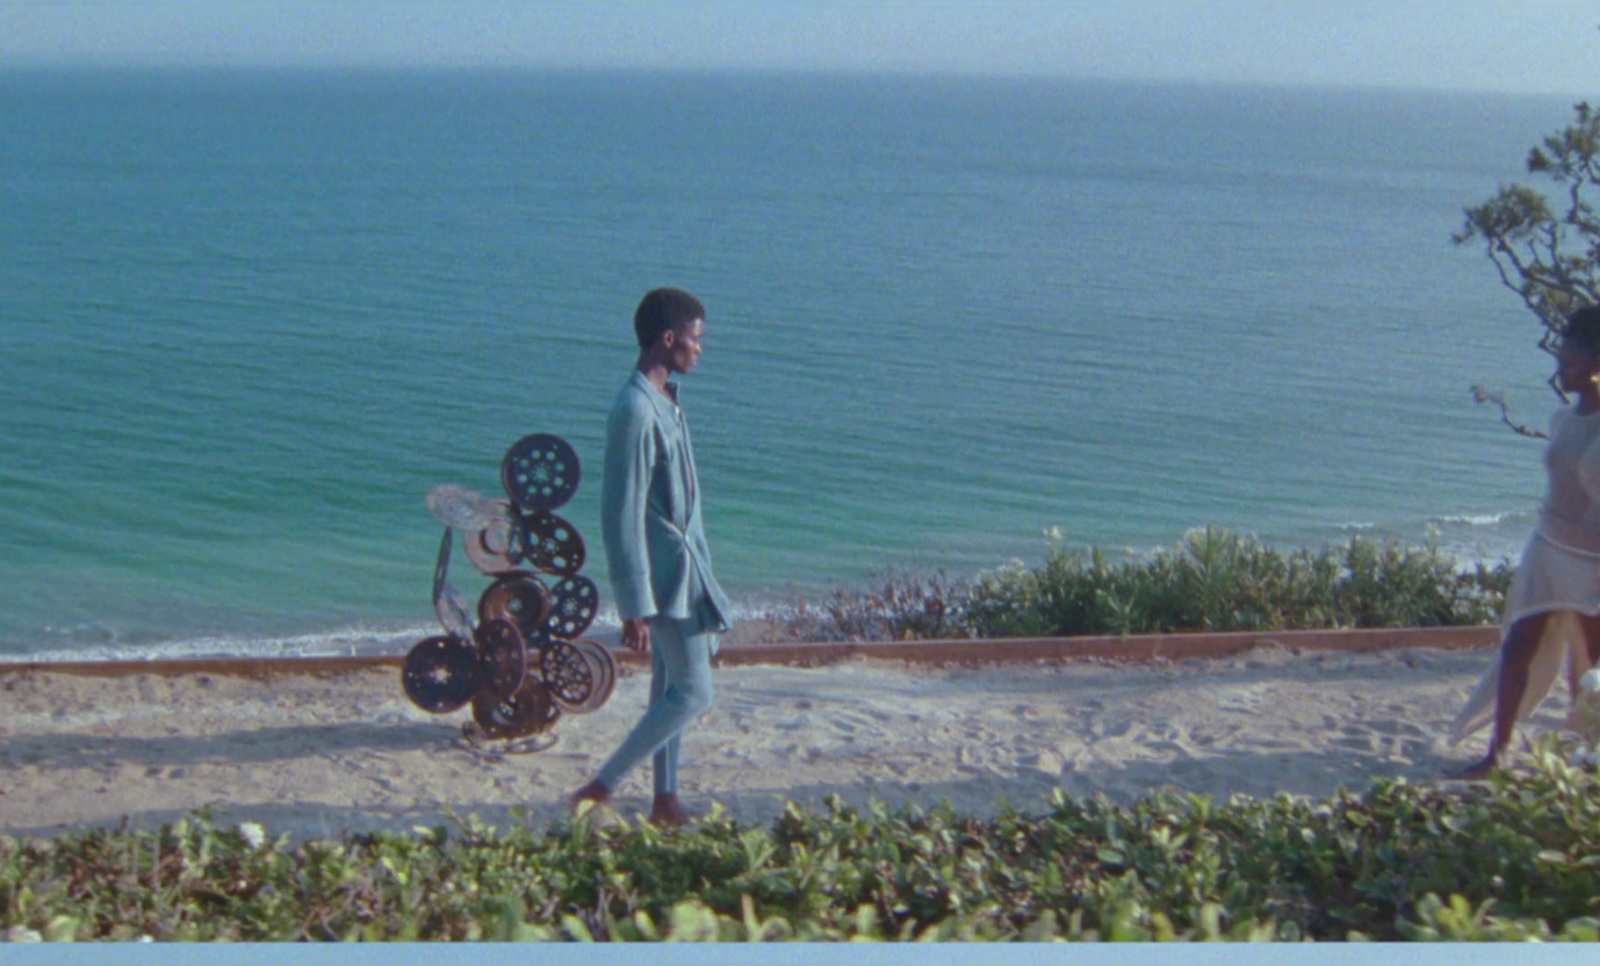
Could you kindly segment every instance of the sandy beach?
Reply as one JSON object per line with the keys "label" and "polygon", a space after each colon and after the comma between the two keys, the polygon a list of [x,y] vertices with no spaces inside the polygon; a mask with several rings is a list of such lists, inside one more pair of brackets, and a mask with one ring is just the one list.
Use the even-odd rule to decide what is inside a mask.
{"label": "sandy beach", "polygon": [[[1229,656],[1148,663],[1079,660],[943,667],[858,657],[820,667],[749,665],[717,668],[715,707],[684,736],[681,791],[697,811],[716,801],[744,823],[770,823],[785,799],[815,807],[832,791],[855,803],[872,796],[889,803],[950,801],[959,809],[990,813],[1001,799],[1024,811],[1044,809],[1055,786],[1077,796],[1100,792],[1122,802],[1164,786],[1214,796],[1328,795],[1341,786],[1362,790],[1382,775],[1432,783],[1447,766],[1482,752],[1482,736],[1451,750],[1447,728],[1493,653],[1486,649],[1409,648],[1358,653],[1264,646]],[[555,747],[533,754],[489,755],[461,738],[469,710],[432,716],[408,701],[392,668],[333,675],[290,674],[261,679],[212,674],[97,676],[29,671],[0,675],[6,710],[0,717],[0,828],[11,836],[128,823],[147,829],[208,804],[226,822],[255,821],[298,836],[427,825],[470,814],[505,825],[520,806],[535,824],[564,815],[566,796],[588,778],[644,707],[649,675],[636,664],[624,664],[611,701],[594,713],[560,718]],[[631,817],[648,809],[648,769],[635,772],[618,791],[617,810]],[[1566,710],[1562,692],[1551,697],[1533,725],[1558,728]]]}

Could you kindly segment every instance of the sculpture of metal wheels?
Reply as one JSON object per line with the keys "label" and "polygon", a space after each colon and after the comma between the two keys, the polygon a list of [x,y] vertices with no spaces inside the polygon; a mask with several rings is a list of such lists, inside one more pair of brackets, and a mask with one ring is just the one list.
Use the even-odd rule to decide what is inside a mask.
{"label": "sculpture of metal wheels", "polygon": [[[578,456],[568,443],[550,434],[531,434],[516,441],[501,459],[501,480],[509,499],[492,499],[467,488],[448,484],[434,487],[425,499],[431,515],[445,526],[433,576],[433,611],[447,634],[422,640],[408,653],[402,671],[403,690],[416,705],[432,713],[449,713],[471,701],[473,719],[461,729],[471,748],[488,759],[543,750],[556,742],[551,730],[563,712],[584,713],[600,708],[613,691],[617,672],[611,652],[595,641],[578,638],[592,623],[600,605],[597,585],[577,572],[586,560],[586,545],[574,525],[552,512],[571,498],[582,476]],[[448,580],[453,534],[460,531],[466,556],[478,571],[495,579],[478,599],[476,612]],[[490,749],[485,739],[509,742]],[[556,579],[549,587],[535,572]]]}

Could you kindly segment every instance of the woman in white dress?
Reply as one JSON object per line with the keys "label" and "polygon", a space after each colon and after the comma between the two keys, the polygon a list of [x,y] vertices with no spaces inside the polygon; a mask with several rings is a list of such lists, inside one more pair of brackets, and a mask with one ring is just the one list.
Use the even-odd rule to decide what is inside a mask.
{"label": "woman in white dress", "polygon": [[1552,414],[1545,460],[1548,476],[1547,497],[1534,533],[1527,544],[1507,600],[1499,659],[1486,674],[1456,722],[1451,745],[1493,721],[1493,732],[1486,757],[1456,772],[1453,777],[1478,780],[1502,765],[1517,720],[1528,718],[1544,700],[1565,658],[1574,691],[1578,677],[1600,659],[1600,307],[1585,307],[1568,316],[1557,346],[1559,386],[1576,401]]}

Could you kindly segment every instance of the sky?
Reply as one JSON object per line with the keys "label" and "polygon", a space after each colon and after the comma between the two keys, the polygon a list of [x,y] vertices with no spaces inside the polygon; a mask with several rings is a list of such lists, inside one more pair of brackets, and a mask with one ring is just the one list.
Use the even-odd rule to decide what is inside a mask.
{"label": "sky", "polygon": [[1600,3],[1584,0],[758,0],[66,0],[0,0],[0,65],[640,68],[946,73],[1580,94],[1593,93],[1600,73]]}

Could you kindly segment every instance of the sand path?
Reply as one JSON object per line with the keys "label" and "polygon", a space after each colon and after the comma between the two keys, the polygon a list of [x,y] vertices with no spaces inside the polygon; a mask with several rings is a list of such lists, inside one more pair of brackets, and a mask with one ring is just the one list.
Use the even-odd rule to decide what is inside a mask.
{"label": "sand path", "polygon": [[[832,791],[855,803],[872,796],[891,803],[949,800],[960,809],[989,812],[1001,798],[1023,811],[1043,810],[1054,786],[1081,797],[1098,790],[1122,802],[1165,785],[1224,799],[1232,793],[1329,795],[1341,785],[1362,790],[1378,775],[1433,782],[1445,767],[1481,752],[1483,736],[1452,750],[1445,745],[1448,727],[1493,651],[1410,649],[1366,653],[1296,652],[1269,646],[1231,657],[1149,665],[1078,661],[939,668],[857,658],[827,667],[735,666],[716,670],[717,704],[684,736],[681,790],[693,809],[715,799],[745,823],[769,823],[787,799],[813,807]],[[393,671],[373,670],[327,678],[293,674],[262,681],[212,675],[95,677],[35,672],[0,674],[0,829],[14,836],[123,821],[148,829],[203,805],[219,806],[223,822],[251,820],[300,835],[436,824],[453,812],[504,825],[519,805],[536,824],[564,814],[566,796],[589,777],[645,706],[648,674],[625,666],[610,701],[596,713],[561,718],[555,747],[533,755],[484,756],[460,739],[469,711],[430,716],[407,701]],[[631,774],[618,793],[619,811],[633,816],[648,808],[649,771]],[[1566,700],[1559,694],[1547,702],[1534,724],[1558,728]]]}

